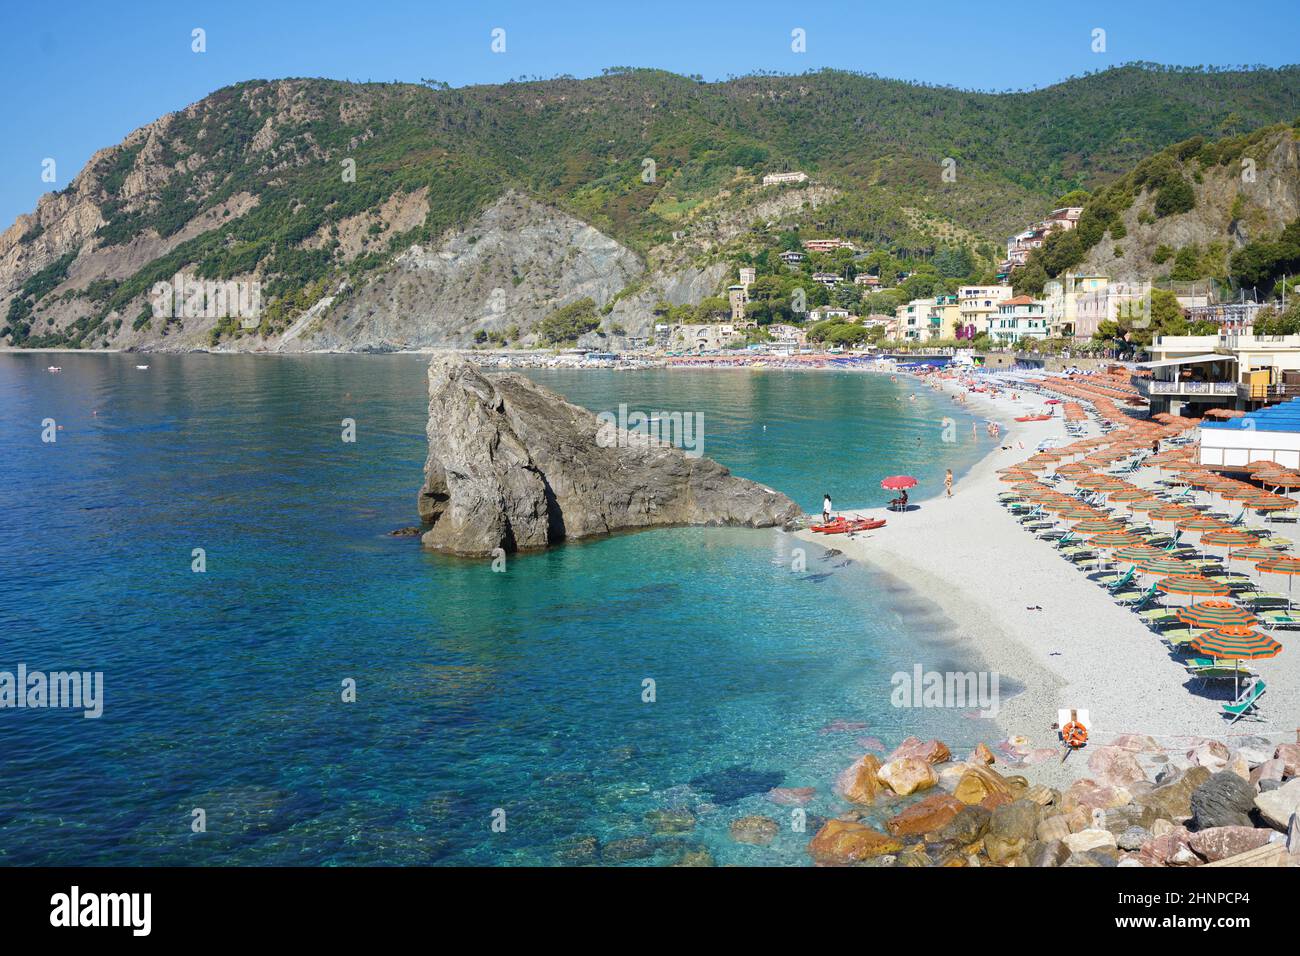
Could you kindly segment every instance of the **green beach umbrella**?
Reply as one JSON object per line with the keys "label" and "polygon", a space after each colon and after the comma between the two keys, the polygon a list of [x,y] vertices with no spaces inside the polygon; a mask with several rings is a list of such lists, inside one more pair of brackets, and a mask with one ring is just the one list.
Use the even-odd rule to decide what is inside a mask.
{"label": "green beach umbrella", "polygon": [[1128,532],[1118,532],[1112,531],[1100,533],[1089,539],[1087,543],[1093,546],[1108,549],[1116,549],[1143,543],[1145,540],[1144,536]]}
{"label": "green beach umbrella", "polygon": [[1225,627],[1230,625],[1245,626],[1259,624],[1258,618],[1250,611],[1226,600],[1209,600],[1176,609],[1175,615],[1178,620],[1192,627],[1199,628],[1210,628]]}
{"label": "green beach umbrella", "polygon": [[1291,607],[1291,598],[1292,582],[1295,575],[1300,573],[1300,559],[1288,556],[1277,556],[1258,562],[1255,566],[1257,570],[1267,573],[1283,574],[1288,577],[1288,611]]}
{"label": "green beach umbrella", "polygon": [[1202,575],[1188,574],[1177,574],[1162,579],[1156,583],[1156,588],[1163,593],[1170,594],[1194,595],[1224,597],[1231,595],[1231,589],[1225,585]]}
{"label": "green beach umbrella", "polygon": [[1182,575],[1193,573],[1191,566],[1181,559],[1166,556],[1158,558],[1151,558],[1139,559],[1135,563],[1142,574]]}
{"label": "green beach umbrella", "polygon": [[1168,557],[1167,552],[1149,545],[1140,544],[1127,546],[1116,551],[1114,556],[1117,560],[1137,563],[1143,560],[1153,560],[1164,559]]}
{"label": "green beach umbrella", "polygon": [[[1235,670],[1239,672],[1240,660],[1265,659],[1275,657],[1282,652],[1282,645],[1272,638],[1246,626],[1230,625],[1216,628],[1195,638],[1192,643],[1193,649],[1208,656],[1220,659],[1231,659],[1236,661]],[[1236,690],[1240,691],[1239,675],[1235,680]]]}
{"label": "green beach umbrella", "polygon": [[1092,517],[1079,521],[1072,525],[1072,530],[1081,533],[1087,533],[1118,532],[1123,530],[1125,524],[1112,518],[1104,518]]}

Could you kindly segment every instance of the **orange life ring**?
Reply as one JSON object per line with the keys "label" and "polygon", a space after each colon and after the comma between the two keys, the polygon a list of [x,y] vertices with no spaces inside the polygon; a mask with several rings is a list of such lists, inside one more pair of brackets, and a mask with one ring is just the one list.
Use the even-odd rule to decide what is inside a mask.
{"label": "orange life ring", "polygon": [[1082,724],[1076,721],[1071,721],[1062,728],[1061,733],[1063,740],[1069,747],[1078,748],[1084,745],[1088,738],[1087,730]]}

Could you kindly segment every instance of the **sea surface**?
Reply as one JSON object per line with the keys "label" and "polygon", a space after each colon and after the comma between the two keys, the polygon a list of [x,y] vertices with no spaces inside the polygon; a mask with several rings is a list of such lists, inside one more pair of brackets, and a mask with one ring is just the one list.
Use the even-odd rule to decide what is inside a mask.
{"label": "sea surface", "polygon": [[[891,748],[909,733],[942,736],[957,752],[996,731],[968,710],[893,708],[890,678],[897,671],[971,669],[958,633],[905,583],[770,530],[672,528],[592,540],[492,564],[433,555],[389,531],[413,523],[425,452],[425,359],[419,356],[304,356],[0,354],[0,670],[103,672],[104,704],[99,720],[68,709],[0,709],[0,865],[65,864],[667,864],[682,860],[801,866],[819,818],[839,811],[830,786],[837,772],[876,743]],[[906,380],[858,372],[648,370],[529,373],[591,410],[701,413],[705,454],[818,510],[823,491],[841,505],[883,505],[882,476],[917,475],[914,502],[940,492],[944,467],[960,473],[988,449],[982,430],[952,401]],[[775,818],[781,829],[769,847],[735,843],[729,823],[755,813]],[[801,816],[766,796],[776,786],[817,788]],[[355,442],[342,441],[344,419],[355,421]]]}

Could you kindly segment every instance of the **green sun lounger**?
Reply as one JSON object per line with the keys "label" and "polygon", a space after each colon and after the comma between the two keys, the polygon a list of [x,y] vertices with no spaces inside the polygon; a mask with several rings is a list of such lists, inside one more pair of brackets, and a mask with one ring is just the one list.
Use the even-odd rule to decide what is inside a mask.
{"label": "green sun lounger", "polygon": [[1256,708],[1257,703],[1266,690],[1266,685],[1262,680],[1256,679],[1246,689],[1238,700],[1230,704],[1224,704],[1222,709],[1224,714],[1231,717],[1230,724],[1233,724],[1248,712]]}
{"label": "green sun lounger", "polygon": [[1119,593],[1131,583],[1136,574],[1136,567],[1131,567],[1121,574],[1110,574],[1092,579],[1098,584],[1105,587],[1113,593]]}
{"label": "green sun lounger", "polygon": [[1144,609],[1157,595],[1157,588],[1154,584],[1144,591],[1129,591],[1113,596],[1120,605],[1130,607],[1137,611]]}

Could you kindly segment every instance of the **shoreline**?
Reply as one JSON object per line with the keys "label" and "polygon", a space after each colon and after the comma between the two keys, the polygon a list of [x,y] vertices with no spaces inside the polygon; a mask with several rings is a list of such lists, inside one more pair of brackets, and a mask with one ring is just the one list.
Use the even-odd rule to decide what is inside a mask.
{"label": "shoreline", "polygon": [[[989,442],[988,450],[960,474],[954,472],[954,495],[950,501],[942,493],[910,503],[919,510],[900,514],[880,508],[844,508],[841,513],[887,518],[887,528],[858,534],[852,539],[821,535],[804,529],[794,535],[802,540],[837,549],[889,578],[943,615],[963,641],[959,646],[971,661],[1014,681],[1020,692],[1000,702],[997,714],[990,718],[1005,737],[1024,733],[1038,746],[1058,746],[1049,724],[1055,719],[1055,700],[1068,682],[1060,673],[1024,653],[1030,649],[998,628],[981,592],[926,568],[910,551],[891,541],[890,529],[904,529],[922,514],[932,515],[937,508],[968,501],[990,482],[996,487],[995,469],[1002,466],[1001,445],[1025,441],[1029,423],[1014,423],[1013,408],[982,395],[967,394],[966,412],[998,422],[1004,431],[997,443],[981,435],[978,440]],[[1049,785],[1066,785],[1078,775],[1072,772],[1054,773],[1051,764],[1033,775]],[[1053,434],[1034,434],[1033,445],[1043,438],[1063,436],[1063,422],[1055,422]],[[937,391],[949,397],[964,389],[945,381]],[[1019,400],[1033,399],[1033,407],[1042,408],[1042,399],[1031,394]],[[928,387],[923,381],[909,376],[920,387]],[[1051,720],[1041,719],[1050,710]]]}
{"label": "shoreline", "polygon": [[[1014,415],[1043,410],[1044,396],[1004,389],[997,399],[970,392],[964,409],[1004,425],[1004,436],[961,475],[954,475],[953,498],[939,494],[912,503],[917,509],[901,514],[880,507],[836,509],[838,513],[888,519],[887,527],[848,538],[799,531],[797,538],[834,548],[909,587],[952,622],[964,645],[991,670],[1008,676],[1024,689],[1002,703],[993,721],[1006,735],[1027,735],[1031,748],[1062,748],[1053,726],[1060,708],[1089,710],[1091,741],[1101,746],[1126,733],[1153,736],[1167,753],[1187,751],[1203,739],[1286,735],[1287,714],[1275,709],[1263,726],[1249,721],[1229,728],[1220,715],[1219,702],[1190,693],[1185,671],[1137,617],[1063,559],[1049,543],[1030,536],[998,503],[998,468],[1025,460],[1046,437],[1066,440],[1063,418],[1037,423],[1016,423]],[[1031,776],[1050,786],[1065,786],[1089,772],[1083,753],[1062,765],[1054,758],[1027,768]],[[954,381],[942,381],[938,390],[948,395],[965,390]],[[930,384],[915,378],[918,389]]]}

